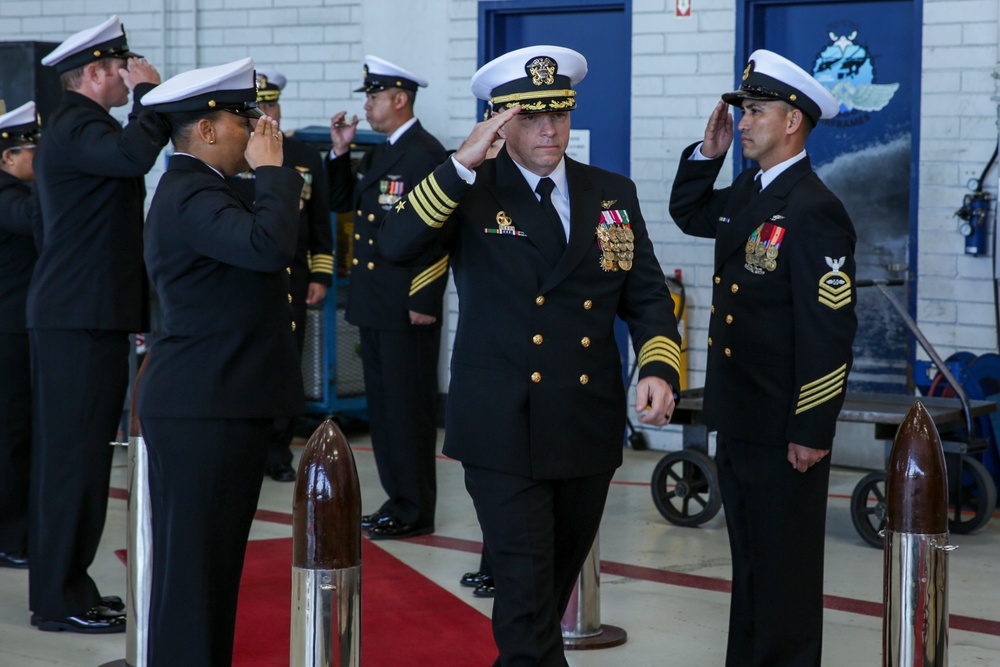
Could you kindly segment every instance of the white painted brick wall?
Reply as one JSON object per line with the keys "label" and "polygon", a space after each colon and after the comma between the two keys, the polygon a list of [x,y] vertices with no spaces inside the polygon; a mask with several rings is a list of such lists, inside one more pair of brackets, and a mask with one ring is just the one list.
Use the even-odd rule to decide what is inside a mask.
{"label": "white painted brick wall", "polygon": [[[0,5],[0,40],[42,39],[56,42],[117,12],[123,18],[133,48],[148,56],[166,78],[194,66],[214,65],[251,54],[259,66],[276,68],[290,77],[283,101],[284,128],[325,125],[330,115],[341,109],[362,115],[363,96],[352,92],[360,80],[360,60],[370,52],[410,66],[432,84],[418,95],[417,113],[424,125],[449,148],[456,148],[475,122],[476,106],[469,93],[469,78],[477,66],[478,0],[1,0]],[[997,138],[997,78],[998,1],[994,0],[923,0],[923,52],[919,192],[919,322],[943,356],[960,349],[980,353],[996,349],[992,304],[992,259],[965,257],[954,211],[960,206],[967,180],[980,174]],[[673,0],[633,0],[632,115],[632,176],[637,183],[645,217],[665,274],[682,268],[688,289],[689,385],[703,383],[712,261],[711,242],[683,236],[669,219],[665,206],[681,150],[701,137],[706,118],[722,93],[735,83],[735,4],[730,0],[697,0],[692,18],[675,18]],[[450,293],[448,330],[454,333],[457,299]],[[987,178],[987,190],[996,194],[996,167]],[[727,184],[732,167],[727,163],[720,174],[720,185]],[[148,179],[152,189],[158,177],[158,169]]]}
{"label": "white painted brick wall", "polygon": [[[997,141],[997,81],[994,75],[1000,59],[997,49],[1000,15],[996,0],[923,0],[923,67],[921,113],[918,286],[918,321],[925,334],[943,357],[964,350],[978,354],[996,351],[997,340],[992,285],[993,258],[965,256],[963,238],[957,233],[958,219],[953,215],[962,202],[968,179],[979,177]],[[995,166],[983,185],[996,197],[997,171]],[[917,356],[927,358],[921,349]]]}

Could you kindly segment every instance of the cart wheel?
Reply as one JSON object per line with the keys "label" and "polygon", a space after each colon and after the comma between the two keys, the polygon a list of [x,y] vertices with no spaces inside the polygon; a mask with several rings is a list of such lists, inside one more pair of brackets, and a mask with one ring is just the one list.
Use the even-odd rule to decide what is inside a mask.
{"label": "cart wheel", "polygon": [[649,449],[648,440],[644,432],[633,430],[632,434],[628,437],[629,446],[635,451],[644,451]]}
{"label": "cart wheel", "polygon": [[977,459],[964,455],[959,457],[961,467],[957,492],[949,491],[949,527],[952,532],[963,534],[974,532],[986,524],[996,508],[997,494],[996,486],[989,472]]}
{"label": "cart wheel", "polygon": [[880,549],[884,547],[884,541],[880,533],[886,526],[887,506],[885,492],[887,473],[883,471],[876,471],[870,473],[861,479],[854,489],[851,500],[851,518],[856,530],[865,542],[874,547]]}
{"label": "cart wheel", "polygon": [[680,526],[693,527],[709,521],[718,513],[722,503],[717,471],[715,463],[706,453],[693,449],[685,449],[666,455],[656,466],[652,479],[652,492],[654,503],[659,511],[669,522]]}

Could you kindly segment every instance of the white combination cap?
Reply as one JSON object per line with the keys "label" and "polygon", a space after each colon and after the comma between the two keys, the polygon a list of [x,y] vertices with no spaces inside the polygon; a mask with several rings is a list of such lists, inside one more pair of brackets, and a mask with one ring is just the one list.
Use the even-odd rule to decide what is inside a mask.
{"label": "white combination cap", "polygon": [[34,101],[30,101],[0,116],[0,146],[6,148],[21,142],[33,142],[38,139],[40,126]]}
{"label": "white combination cap", "polygon": [[477,98],[490,102],[492,110],[497,112],[520,104],[523,113],[532,113],[556,111],[569,111],[576,108],[575,91],[571,89],[586,76],[588,69],[586,58],[576,51],[563,47],[548,45],[538,45],[524,48],[509,52],[494,59],[479,69],[471,78],[471,91]]}
{"label": "white combination cap", "polygon": [[420,87],[428,87],[428,82],[412,72],[406,69],[374,55],[365,55],[363,68],[364,84],[353,92],[376,92],[388,88],[398,88],[415,91]]}
{"label": "white combination cap", "polygon": [[124,59],[141,56],[129,50],[124,29],[117,15],[113,15],[101,24],[81,31],[69,37],[40,61],[42,65],[55,67],[60,74],[103,58],[119,58]]}
{"label": "white combination cap", "polygon": [[147,92],[141,99],[142,105],[159,113],[223,110],[239,115],[255,118],[262,116],[257,108],[257,96],[253,60],[249,57],[223,65],[192,70],[178,74]]}
{"label": "white combination cap", "polygon": [[743,73],[741,86],[738,90],[721,95],[723,100],[732,106],[741,106],[743,99],[782,100],[803,111],[816,126],[819,119],[827,119],[835,117],[839,110],[839,103],[829,90],[806,71],[788,59],[771,51],[760,49],[753,52]]}

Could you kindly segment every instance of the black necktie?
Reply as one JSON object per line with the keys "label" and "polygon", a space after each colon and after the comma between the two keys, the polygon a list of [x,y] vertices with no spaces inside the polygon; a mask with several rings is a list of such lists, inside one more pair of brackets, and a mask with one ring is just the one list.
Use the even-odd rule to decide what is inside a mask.
{"label": "black necktie", "polygon": [[753,195],[759,194],[762,190],[762,176],[756,176],[754,180],[753,187]]}
{"label": "black necktie", "polygon": [[551,178],[545,177],[540,179],[534,191],[540,195],[540,203],[557,235],[561,245],[565,247],[567,242],[565,230],[562,221],[551,200],[551,194],[555,186],[554,182]]}

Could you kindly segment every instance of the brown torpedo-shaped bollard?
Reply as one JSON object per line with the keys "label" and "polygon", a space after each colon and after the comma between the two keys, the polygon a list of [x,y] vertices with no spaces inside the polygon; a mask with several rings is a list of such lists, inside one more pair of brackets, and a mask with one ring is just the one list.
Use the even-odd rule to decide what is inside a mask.
{"label": "brown torpedo-shaped bollard", "polygon": [[352,452],[342,432],[331,419],[320,425],[307,442],[298,468],[293,501],[293,529],[291,651],[290,667],[357,667],[360,663],[361,514],[360,490],[357,472]]}
{"label": "brown torpedo-shaped bollard", "polygon": [[887,507],[884,560],[883,667],[945,667],[947,663],[947,553],[957,547],[948,545],[948,512],[947,479],[943,448],[934,421],[919,400],[913,404],[898,429],[889,458],[886,489]]}

